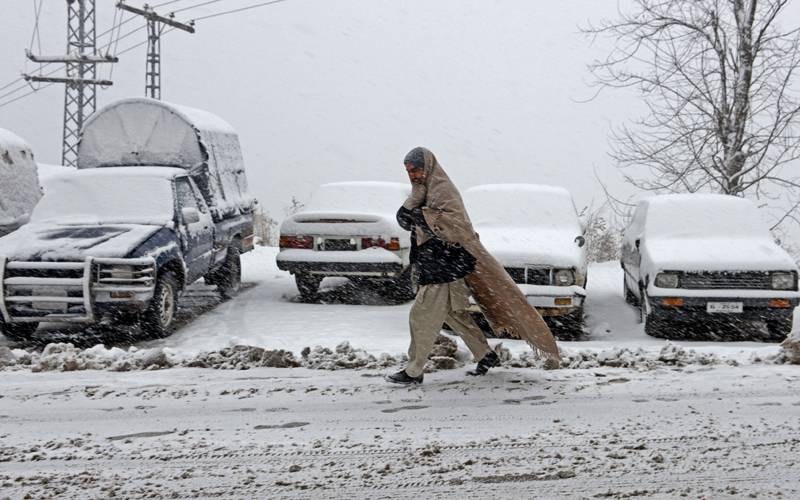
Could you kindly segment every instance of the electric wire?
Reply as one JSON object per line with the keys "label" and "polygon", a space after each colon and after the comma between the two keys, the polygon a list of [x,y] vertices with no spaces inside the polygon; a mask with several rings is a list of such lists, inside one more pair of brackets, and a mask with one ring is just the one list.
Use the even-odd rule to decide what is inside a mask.
{"label": "electric wire", "polygon": [[280,3],[288,0],[271,0],[268,1],[244,7],[239,8],[199,17],[193,19],[193,21],[197,21],[221,16],[240,12],[253,9],[260,7]]}
{"label": "electric wire", "polygon": [[[146,24],[120,35],[121,27],[125,24],[136,19],[136,17],[131,17],[123,21],[121,16],[119,23],[96,36],[102,37],[111,33],[111,38],[114,42],[115,48],[113,55],[118,56],[126,53],[146,44],[147,40],[126,48],[119,52],[116,51],[120,41],[146,28]],[[29,81],[24,84],[0,96],[0,108],[8,105],[30,95],[53,85],[55,82],[48,83],[19,96],[3,101],[3,99],[29,87]],[[194,18],[192,21],[203,20],[236,13],[283,2],[287,0],[272,0],[268,1]],[[223,1],[221,0],[207,0],[200,3],[174,10],[173,13],[183,12]],[[0,88],[0,92],[25,79],[21,77]],[[57,68],[41,76],[48,76],[58,72],[67,66],[61,63]],[[156,8],[178,2],[183,0],[171,0],[152,6]],[[48,66],[56,63],[42,63],[40,70]],[[163,34],[171,32],[176,28],[169,27]],[[115,39],[113,32],[116,28],[117,34]],[[42,0],[40,0],[40,9]],[[109,42],[106,47],[110,46]]]}

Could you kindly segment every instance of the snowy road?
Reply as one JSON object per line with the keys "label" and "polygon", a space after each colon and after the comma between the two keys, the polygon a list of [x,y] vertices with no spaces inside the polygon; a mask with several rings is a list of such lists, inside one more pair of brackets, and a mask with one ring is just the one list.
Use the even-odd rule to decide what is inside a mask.
{"label": "snowy road", "polygon": [[[799,497],[797,458],[800,454],[800,373],[796,366],[753,363],[753,357],[775,355],[778,346],[753,342],[677,342],[681,346],[741,363],[704,366],[702,362],[643,364],[626,369],[608,367],[547,372],[529,368],[498,368],[480,380],[464,377],[464,368],[427,373],[424,386],[408,389],[387,386],[381,378],[385,370],[325,370],[256,368],[245,371],[190,368],[120,372],[96,370],[34,373],[21,364],[0,374],[0,497],[96,498],[101,497],[438,498],[490,496],[497,498],[687,497],[692,498]],[[160,348],[175,359],[240,343],[299,353],[305,346],[335,346],[344,340],[371,352],[396,354],[406,350],[408,304],[388,304],[377,291],[359,291],[347,284],[324,291],[324,304],[298,303],[292,278],[274,268],[274,250],[261,248],[245,257],[244,270],[248,287],[235,300],[219,304],[210,290],[196,285],[185,299],[183,326],[169,339],[139,342],[136,348]],[[658,352],[666,343],[646,336],[619,292],[619,266],[609,262],[590,269],[588,341],[559,343],[567,351],[607,352],[623,348]],[[64,335],[80,344],[92,345],[78,333],[39,332],[41,342]],[[503,341],[516,354],[528,351],[520,342]]]}
{"label": "snowy road", "polygon": [[417,498],[473,497],[516,498],[646,497],[741,498],[749,496],[795,498],[800,494],[800,477],[796,474],[800,443],[797,415],[800,410],[800,374],[793,366],[760,366],[747,369],[695,367],[644,372],[614,369],[557,371],[499,369],[483,379],[464,380],[460,371],[438,372],[420,388],[392,388],[383,383],[378,372],[324,371],[261,368],[244,372],[183,369],[118,374],[94,371],[52,374],[5,373],[0,409],[0,497],[104,497]]}

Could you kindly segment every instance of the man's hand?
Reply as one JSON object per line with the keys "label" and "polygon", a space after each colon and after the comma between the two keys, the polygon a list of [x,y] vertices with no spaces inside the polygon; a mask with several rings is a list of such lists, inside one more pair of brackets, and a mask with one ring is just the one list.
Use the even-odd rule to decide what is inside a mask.
{"label": "man's hand", "polygon": [[427,235],[432,237],[436,237],[436,235],[427,223],[424,216],[422,209],[418,207],[411,211],[411,215],[414,225],[419,228],[423,230]]}
{"label": "man's hand", "polygon": [[396,215],[397,222],[404,230],[408,231],[412,231],[414,226],[412,211],[405,208],[406,207],[401,206]]}

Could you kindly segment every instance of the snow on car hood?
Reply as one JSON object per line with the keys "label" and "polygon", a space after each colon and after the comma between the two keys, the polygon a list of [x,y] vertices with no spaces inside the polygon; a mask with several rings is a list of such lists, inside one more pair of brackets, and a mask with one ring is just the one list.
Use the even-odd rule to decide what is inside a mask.
{"label": "snow on car hood", "polygon": [[163,227],[155,225],[106,225],[100,226],[80,225],[44,224],[31,223],[0,239],[0,256],[5,256],[8,260],[63,261],[81,261],[88,257],[125,257],[154,233]]}
{"label": "snow on car hood", "polygon": [[583,269],[586,265],[586,259],[585,246],[580,248],[574,240],[579,234],[573,231],[565,231],[540,228],[532,229],[517,227],[502,227],[498,226],[484,227],[477,226],[476,229],[481,241],[490,253],[505,267],[513,267],[533,264],[557,267]]}
{"label": "snow on car hood", "polygon": [[689,271],[757,271],[792,270],[798,268],[789,254],[768,238],[706,238],[689,239],[649,238],[642,241],[643,264],[651,274],[664,270]]}

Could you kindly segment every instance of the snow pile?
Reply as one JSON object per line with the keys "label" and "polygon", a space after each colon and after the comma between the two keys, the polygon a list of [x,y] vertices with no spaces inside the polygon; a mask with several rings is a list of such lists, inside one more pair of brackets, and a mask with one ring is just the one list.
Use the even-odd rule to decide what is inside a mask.
{"label": "snow pile", "polygon": [[794,364],[800,364],[800,329],[795,329],[781,345],[784,362]]}
{"label": "snow pile", "polygon": [[[109,348],[99,345],[86,349],[80,349],[69,343],[50,343],[40,353],[0,346],[0,370],[20,370],[29,369],[34,372],[55,371],[98,370],[118,371],[151,370],[175,367],[204,368],[227,370],[243,370],[260,367],[283,368],[301,367],[318,370],[377,370],[404,366],[407,361],[406,354],[392,355],[385,353],[375,356],[362,349],[352,347],[349,342],[343,342],[334,349],[321,346],[303,348],[299,358],[290,351],[266,349],[248,345],[233,345],[216,351],[204,352],[191,357],[184,357],[169,348],[140,349],[134,346],[124,349],[116,347]],[[738,366],[740,361],[723,357],[713,353],[702,353],[667,342],[658,351],[617,347],[601,350],[561,350],[562,362],[560,368],[580,370],[607,367],[647,371],[665,367],[675,367],[719,365]],[[468,353],[459,350],[455,341],[443,335],[439,336],[425,368],[425,373],[460,368],[473,361]],[[544,369],[544,360],[532,352],[524,352],[516,356],[500,342],[494,348],[504,367]],[[783,344],[783,351],[771,356],[752,356],[750,363],[767,364],[800,363],[800,336],[797,332]]]}
{"label": "snow pile", "polygon": [[256,367],[265,367],[286,368],[302,366],[291,352],[282,350],[267,350],[259,347],[243,345],[237,345],[216,351],[200,354],[193,359],[184,362],[182,366],[221,369],[231,369],[238,370]]}
{"label": "snow pile", "polygon": [[304,367],[312,369],[330,370],[351,369],[371,369],[391,367],[396,365],[401,361],[396,358],[385,353],[376,358],[362,349],[355,349],[346,341],[336,346],[335,350],[319,346],[312,348],[306,347],[301,353]]}
{"label": "snow pile", "polygon": [[[734,360],[724,360],[714,354],[706,353],[700,353],[668,342],[656,353],[641,348],[633,349],[622,347],[615,347],[598,351],[590,350],[561,350],[561,369],[589,369],[602,367],[625,368],[641,371],[651,370],[665,366],[712,365],[722,364],[735,365],[739,364]],[[544,369],[544,360],[530,351],[523,353],[515,359],[508,349],[499,344],[495,349],[499,356],[504,367]]]}

